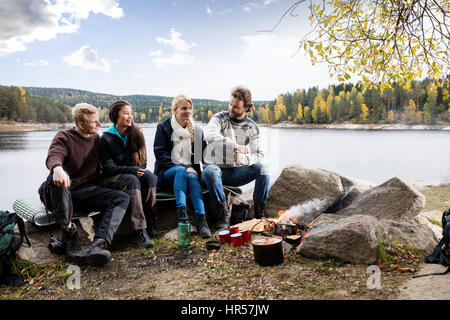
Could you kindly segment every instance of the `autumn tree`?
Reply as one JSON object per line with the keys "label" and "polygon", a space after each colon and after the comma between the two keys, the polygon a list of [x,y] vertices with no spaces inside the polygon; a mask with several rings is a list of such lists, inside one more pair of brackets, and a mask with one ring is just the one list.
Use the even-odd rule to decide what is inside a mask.
{"label": "autumn tree", "polygon": [[309,53],[312,64],[323,62],[328,64],[331,77],[344,81],[353,78],[362,82],[365,87],[381,84],[385,88],[389,88],[394,81],[405,87],[409,86],[412,80],[420,78],[426,75],[435,80],[443,80],[448,88],[448,81],[445,77],[448,71],[450,46],[450,35],[448,19],[450,8],[450,2],[446,0],[432,0],[426,1],[412,0],[335,0],[313,1],[300,0],[294,2],[284,13],[271,31],[280,24],[286,15],[297,16],[296,9],[309,3],[309,19],[311,23],[311,30],[300,40],[299,49]]}
{"label": "autumn tree", "polygon": [[299,123],[303,123],[303,108],[301,104],[302,103],[298,103],[297,111],[296,116],[294,120],[295,120],[295,122]]}
{"label": "autumn tree", "polygon": [[369,113],[369,110],[365,103],[361,104],[360,120],[364,122],[367,121]]}

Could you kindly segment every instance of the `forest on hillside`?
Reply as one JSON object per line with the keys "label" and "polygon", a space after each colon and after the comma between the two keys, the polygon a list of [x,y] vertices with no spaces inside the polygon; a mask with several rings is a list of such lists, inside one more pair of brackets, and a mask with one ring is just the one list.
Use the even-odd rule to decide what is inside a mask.
{"label": "forest on hillside", "polygon": [[[413,81],[408,90],[396,84],[386,89],[363,89],[350,83],[330,86],[324,90],[314,87],[281,94],[273,101],[254,101],[255,107],[249,115],[259,123],[270,124],[284,122],[291,122],[301,124],[356,123],[366,124],[373,123],[438,124],[450,122],[450,101],[447,89],[437,85],[434,81],[426,79],[422,81]],[[78,102],[87,102],[98,107],[101,122],[108,122],[108,107],[114,100],[123,99],[131,103],[133,107],[135,121],[138,123],[157,122],[171,115],[171,97],[139,95],[118,96],[71,89],[0,86],[0,118],[5,120],[47,122],[72,122],[70,109]],[[193,99],[195,120],[206,122],[214,114],[228,108],[228,103],[224,101],[201,99]]]}
{"label": "forest on hillside", "polygon": [[394,84],[389,88],[383,90],[377,89],[368,89],[364,91],[352,84],[333,85],[321,90],[314,86],[306,90],[300,89],[295,92],[280,94],[277,99],[267,104],[258,106],[253,113],[253,118],[260,123],[277,123],[285,121],[290,121],[301,124],[318,124],[341,123],[345,122],[365,124],[392,123],[417,124],[437,124],[450,122],[450,101],[447,89],[439,86],[434,82],[427,79],[419,82],[412,82],[409,89],[405,89],[401,86]]}

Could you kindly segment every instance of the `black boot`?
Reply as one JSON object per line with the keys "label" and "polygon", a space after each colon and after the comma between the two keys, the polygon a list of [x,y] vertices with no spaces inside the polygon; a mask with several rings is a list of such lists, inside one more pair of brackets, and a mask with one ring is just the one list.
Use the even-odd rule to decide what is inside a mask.
{"label": "black boot", "polygon": [[146,218],[147,224],[147,230],[146,228],[147,233],[150,238],[154,238],[159,236],[159,232],[157,228],[157,221],[156,217],[151,216],[147,216],[147,220]]}
{"label": "black boot", "polygon": [[70,261],[74,262],[80,265],[85,265],[102,266],[106,264],[111,258],[111,253],[103,248],[107,247],[106,246],[106,241],[102,239],[94,240],[88,248],[81,249],[79,242],[79,237],[74,224],[72,224],[71,228],[65,229],[64,227],[62,233],[63,239],[62,241],[65,248],[66,259]]}
{"label": "black boot", "polygon": [[87,247],[78,251],[71,252],[71,259],[78,264],[83,265],[99,266],[103,266],[111,260],[111,254],[107,249],[106,251],[107,245],[106,240],[97,238],[99,239],[94,239],[94,241]]}
{"label": "black boot", "polygon": [[187,213],[187,208],[185,207],[178,207],[177,210],[178,222],[185,221],[185,222],[189,222],[189,217]]}
{"label": "black boot", "polygon": [[262,217],[266,217],[266,203],[260,202],[256,202],[254,205],[254,217],[257,219],[261,219]]}
{"label": "black boot", "polygon": [[151,238],[148,235],[145,228],[140,230],[136,230],[136,241],[139,248],[142,247],[147,248],[156,246],[155,245],[155,244]]}
{"label": "black boot", "polygon": [[207,238],[211,237],[211,232],[208,226],[206,219],[206,215],[204,214],[199,214],[201,215],[197,215],[197,228],[199,236],[203,238]]}
{"label": "black boot", "polygon": [[226,202],[217,205],[218,207],[218,215],[217,228],[222,229],[228,229],[230,225],[230,219],[228,213],[228,208]]}

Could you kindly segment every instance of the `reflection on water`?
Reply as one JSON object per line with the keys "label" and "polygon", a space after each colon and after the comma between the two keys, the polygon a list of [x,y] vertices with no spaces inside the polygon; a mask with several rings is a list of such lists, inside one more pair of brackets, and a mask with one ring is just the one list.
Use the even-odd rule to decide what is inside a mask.
{"label": "reflection on water", "polygon": [[[291,164],[301,164],[308,167],[321,168],[347,176],[379,184],[393,177],[399,177],[408,181],[414,180],[429,184],[450,183],[450,131],[375,131],[299,129],[261,128],[262,142],[266,162],[273,183],[284,167]],[[38,197],[37,191],[39,186],[44,180],[48,173],[45,163],[48,148],[56,131],[44,131],[40,132],[12,133],[0,133],[0,140],[0,209],[12,210],[12,203],[19,197]],[[148,169],[154,169],[153,141],[156,129],[155,125],[143,128],[149,156]]]}

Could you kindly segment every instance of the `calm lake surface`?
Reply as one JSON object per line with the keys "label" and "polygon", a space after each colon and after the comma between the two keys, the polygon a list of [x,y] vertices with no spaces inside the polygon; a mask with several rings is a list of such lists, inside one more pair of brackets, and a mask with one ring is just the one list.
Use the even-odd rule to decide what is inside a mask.
{"label": "calm lake surface", "polygon": [[[346,176],[380,184],[393,177],[399,177],[409,182],[434,185],[450,182],[450,131],[372,131],[350,130],[309,129],[261,128],[261,133],[266,163],[270,170],[271,182],[275,180],[286,165],[299,164],[314,168],[322,168]],[[56,131],[42,131],[38,132],[14,133],[0,133],[0,209],[12,210],[13,201],[20,197],[38,197],[37,190],[48,174],[45,162],[48,148]],[[156,125],[142,128],[146,138],[149,157],[149,167],[153,172],[154,160],[152,148]]]}

